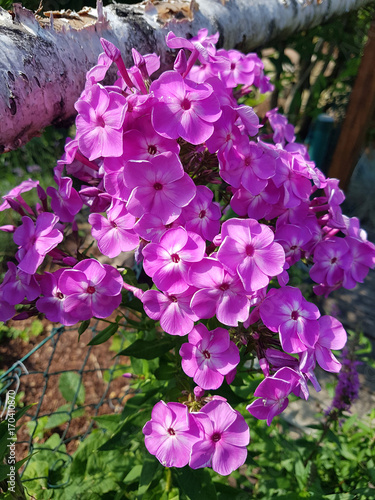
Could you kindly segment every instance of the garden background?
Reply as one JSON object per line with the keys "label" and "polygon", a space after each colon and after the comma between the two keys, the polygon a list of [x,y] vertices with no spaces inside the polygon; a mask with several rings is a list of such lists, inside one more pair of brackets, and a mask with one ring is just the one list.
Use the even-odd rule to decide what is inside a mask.
{"label": "garden background", "polygon": [[[373,353],[375,316],[373,309],[375,290],[374,276],[370,274],[363,285],[359,285],[354,292],[341,291],[319,302],[319,307],[328,314],[336,308],[339,318],[351,333],[348,358],[363,363],[357,367],[361,384],[359,399],[350,412],[339,414],[336,420],[328,419],[324,412],[331,406],[337,377],[326,377],[325,388],[313,404],[294,406],[269,427],[262,421],[250,420],[251,440],[247,463],[227,478],[219,477],[206,470],[164,469],[144,448],[138,432],[147,419],[136,409],[152,407],[162,386],[175,384],[175,373],[169,371],[168,346],[161,346],[160,352],[151,352],[141,359],[130,350],[125,355],[113,357],[137,339],[137,331],[153,328],[150,321],[135,308],[126,312],[126,327],[113,335],[107,328],[100,341],[107,336],[110,340],[99,345],[97,336],[107,325],[102,321],[77,328],[61,328],[40,318],[0,325],[0,353],[3,372],[10,370],[12,388],[18,385],[17,404],[26,411],[20,418],[17,449],[18,459],[29,457],[20,469],[25,498],[101,498],[108,499],[135,498],[199,498],[241,499],[250,497],[264,499],[324,498],[341,500],[375,498],[374,403],[375,366]],[[257,108],[259,116],[276,106],[296,125],[300,140],[309,144],[314,159],[327,171],[357,74],[375,8],[371,5],[331,22],[259,50],[268,73],[275,83],[275,92],[264,97],[249,97],[246,103]],[[50,184],[56,160],[62,155],[66,137],[73,134],[73,129],[48,127],[43,134],[17,150],[0,156],[1,196],[27,178],[38,179],[45,188]],[[362,154],[348,188],[345,214],[359,217],[371,240],[375,238],[375,165],[374,128],[372,123],[368,128]],[[16,250],[10,234],[0,233],[1,273],[6,271],[6,262],[13,259]],[[79,2],[44,2],[44,10],[82,7]],[[132,255],[122,255],[118,265],[132,265]],[[238,404],[245,406],[241,387],[235,393]],[[0,225],[9,223],[8,214],[1,212]],[[134,374],[134,379],[123,379],[122,374],[128,370]],[[304,273],[293,278],[303,287]],[[255,377],[246,388],[256,387],[260,379]],[[25,7],[36,10],[36,2],[24,2]],[[23,359],[23,364],[12,370],[14,363]],[[2,2],[1,6],[8,8],[11,3]],[[5,493],[3,498],[15,498]],[[139,270],[134,267],[134,278]]]}

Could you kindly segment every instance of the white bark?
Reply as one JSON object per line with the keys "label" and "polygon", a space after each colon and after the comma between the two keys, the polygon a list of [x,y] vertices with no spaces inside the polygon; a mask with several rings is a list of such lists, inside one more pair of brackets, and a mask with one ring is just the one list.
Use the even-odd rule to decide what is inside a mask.
{"label": "white bark", "polygon": [[57,17],[56,13],[52,20],[36,18],[33,13],[15,4],[13,16],[0,7],[0,152],[12,150],[23,144],[51,123],[65,123],[75,115],[74,104],[84,86],[86,71],[95,64],[102,49],[99,41],[100,37],[107,38],[120,48],[127,64],[132,64],[130,57],[132,46],[142,53],[156,52],[161,55],[163,68],[170,66],[172,57],[164,43],[164,36],[171,30],[181,36],[194,36],[200,28],[207,27],[210,33],[220,32],[219,44],[227,48],[235,48],[247,52],[278,38],[315,26],[343,13],[360,8],[373,0],[196,0],[152,0],[133,6],[114,4],[103,9],[89,9],[74,16]]}

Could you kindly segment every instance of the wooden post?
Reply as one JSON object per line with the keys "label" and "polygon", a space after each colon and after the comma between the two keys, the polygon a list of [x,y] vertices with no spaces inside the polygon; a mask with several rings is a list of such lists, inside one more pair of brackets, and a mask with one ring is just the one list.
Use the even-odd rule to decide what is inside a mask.
{"label": "wooden post", "polygon": [[344,191],[348,188],[351,176],[355,167],[365,140],[365,136],[374,113],[375,107],[375,18],[373,20],[369,30],[368,39],[360,65],[357,77],[351,94],[347,111],[340,135],[328,173],[329,177],[339,178],[340,182],[340,186]]}

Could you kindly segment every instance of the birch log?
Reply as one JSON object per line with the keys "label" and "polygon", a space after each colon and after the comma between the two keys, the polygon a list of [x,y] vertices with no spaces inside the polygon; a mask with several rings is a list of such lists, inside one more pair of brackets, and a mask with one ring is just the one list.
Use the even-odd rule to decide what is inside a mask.
{"label": "birch log", "polygon": [[220,32],[219,45],[247,52],[265,44],[276,38],[284,38],[296,32],[316,26],[334,17],[369,4],[372,0],[162,0],[150,0],[131,6],[116,4],[103,8],[99,0],[97,9],[85,8],[77,14],[67,11],[47,13],[42,17],[24,8],[19,4],[15,4],[11,13],[0,8],[0,153],[15,149],[39,133],[47,125],[68,123],[75,115],[74,105],[84,85],[86,71],[95,64],[101,51],[100,37],[107,38],[120,48],[127,64],[132,65],[130,56],[132,46],[142,53],[156,52],[160,55],[163,69],[171,66],[171,55],[164,44],[164,37],[170,29],[180,36],[194,36],[200,28],[208,28],[210,33]]}

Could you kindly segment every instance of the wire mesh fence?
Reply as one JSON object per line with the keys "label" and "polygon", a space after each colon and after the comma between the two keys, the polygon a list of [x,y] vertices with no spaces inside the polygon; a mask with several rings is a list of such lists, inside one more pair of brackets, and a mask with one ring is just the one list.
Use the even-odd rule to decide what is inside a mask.
{"label": "wire mesh fence", "polygon": [[[63,488],[69,480],[62,482],[56,481],[54,471],[66,467],[72,460],[71,456],[78,446],[95,428],[95,418],[105,413],[117,413],[121,411],[126,400],[130,395],[129,387],[121,376],[125,370],[122,359],[114,353],[120,351],[125,341],[125,329],[119,330],[110,343],[94,346],[83,342],[77,328],[55,327],[50,334],[0,376],[0,401],[2,417],[6,417],[7,400],[10,393],[15,397],[17,407],[32,403],[32,405],[20,420],[21,425],[17,437],[17,461],[28,457],[20,470],[20,476],[25,487],[29,481],[37,481],[44,480],[47,488]],[[46,470],[46,475],[37,475],[33,469],[34,452],[38,452],[38,460],[44,460],[50,464]],[[84,340],[91,340],[101,329],[100,321],[85,331]]]}

